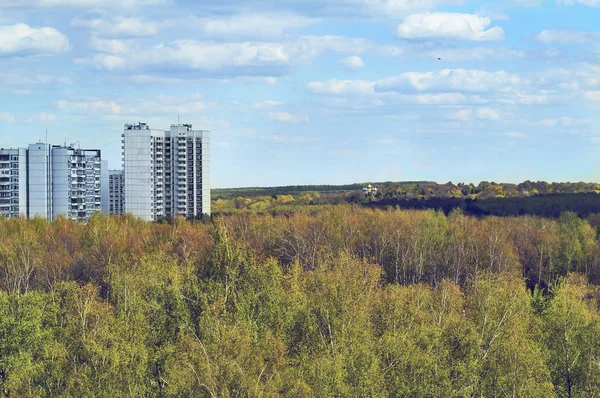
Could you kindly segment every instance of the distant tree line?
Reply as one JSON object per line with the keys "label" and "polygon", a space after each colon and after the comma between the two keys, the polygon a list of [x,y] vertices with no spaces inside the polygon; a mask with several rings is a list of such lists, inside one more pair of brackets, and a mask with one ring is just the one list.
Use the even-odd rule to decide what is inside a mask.
{"label": "distant tree line", "polygon": [[407,209],[439,209],[448,214],[455,209],[460,209],[467,214],[477,216],[506,216],[535,215],[548,218],[557,218],[563,213],[568,211],[573,212],[584,218],[592,214],[600,213],[600,195],[596,193],[584,193],[580,194],[555,194],[526,197],[497,198],[481,199],[444,198],[434,197],[427,199],[384,199],[364,202],[367,207],[382,208],[398,206]]}
{"label": "distant tree line", "polygon": [[600,212],[600,184],[590,183],[566,183],[526,182],[519,184],[501,184],[483,181],[477,185],[458,183],[439,184],[427,182],[380,183],[375,185],[378,189],[377,195],[365,195],[362,189],[366,184],[358,184],[343,186],[305,186],[219,190],[214,199],[213,208],[216,213],[231,213],[239,211],[268,212],[274,213],[292,211],[295,207],[308,205],[347,204],[358,204],[374,208],[398,207],[410,209],[442,209],[447,215],[454,209],[460,209],[467,214],[478,216],[494,215],[503,216],[533,215],[556,218],[565,211],[572,211],[583,217]]}
{"label": "distant tree line", "polygon": [[567,211],[554,220],[537,217],[472,217],[459,210],[448,213],[431,210],[368,209],[361,206],[310,206],[277,215],[240,212],[203,222],[178,220],[162,223],[146,223],[133,218],[96,215],[85,225],[62,219],[49,223],[43,220],[0,219],[0,396],[12,397],[92,396],[97,397],[236,397],[286,396],[493,397],[594,397],[600,395],[600,248],[594,215],[587,220]]}

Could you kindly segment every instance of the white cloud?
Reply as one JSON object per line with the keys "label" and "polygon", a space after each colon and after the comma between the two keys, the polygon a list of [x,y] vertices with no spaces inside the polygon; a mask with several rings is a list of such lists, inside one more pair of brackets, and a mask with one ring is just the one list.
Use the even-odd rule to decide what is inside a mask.
{"label": "white cloud", "polygon": [[41,112],[39,115],[39,120],[42,121],[52,121],[56,119],[56,115],[52,114],[53,113]]}
{"label": "white cloud", "polygon": [[227,17],[213,17],[205,19],[199,19],[195,23],[199,24],[204,34],[213,38],[233,40],[237,39],[248,40],[276,40],[283,38],[285,30],[295,29],[309,25],[318,21],[317,19],[309,18],[301,16],[289,14],[279,14],[265,13],[261,14],[253,13],[245,13],[243,14],[238,14]]}
{"label": "white cloud", "polygon": [[278,42],[225,42],[182,40],[166,43],[144,49],[133,49],[119,56],[93,55],[76,62],[89,64],[98,68],[115,71],[120,70],[138,75],[147,75],[177,72],[180,78],[192,77],[196,78],[203,77],[267,76],[272,78],[289,72],[291,66],[309,62],[317,56],[330,52],[362,54],[369,51],[375,54],[383,53],[387,56],[394,55],[394,48],[390,46],[379,46],[368,40],[336,36],[303,36]]}
{"label": "white cloud", "polygon": [[102,54],[96,54],[90,58],[82,59],[75,59],[75,63],[82,64],[88,64],[93,66],[99,69],[103,69],[111,71],[125,68],[127,65],[127,60],[122,57],[114,55]]}
{"label": "white cloud", "polygon": [[203,111],[210,105],[203,101],[200,96],[189,96],[180,97],[172,96],[158,96],[151,100],[139,100],[139,98],[122,98],[117,101],[96,98],[79,100],[61,100],[56,103],[56,108],[62,111],[79,115],[99,115],[104,118],[116,115],[124,117],[142,117],[159,115],[196,114]]}
{"label": "white cloud", "polygon": [[528,6],[532,7],[534,6],[538,6],[542,4],[543,0],[512,0],[512,4],[513,3],[520,6]]}
{"label": "white cloud", "polygon": [[503,71],[492,71],[457,69],[449,69],[433,72],[406,72],[400,75],[372,81],[366,80],[337,80],[315,81],[307,84],[307,90],[312,93],[325,96],[319,100],[323,106],[338,110],[359,111],[371,110],[375,108],[395,107],[405,104],[440,105],[468,105],[477,107],[456,110],[447,116],[452,119],[465,121],[475,119],[496,121],[500,120],[503,113],[501,105],[543,105],[551,103],[557,104],[585,99],[594,100],[600,98],[600,81],[597,77],[597,66],[581,64],[567,69],[556,69],[516,74]]}
{"label": "white cloud", "polygon": [[580,45],[588,43],[593,43],[600,40],[600,32],[589,32],[565,30],[543,30],[536,36],[536,40],[547,45],[553,43],[569,45]]}
{"label": "white cloud", "polygon": [[77,17],[71,21],[71,26],[88,30],[99,36],[112,38],[143,37],[149,37],[156,36],[159,32],[159,28],[158,24],[144,21],[136,18],[124,18],[120,17],[112,18],[107,18],[101,17],[93,18]]}
{"label": "white cloud", "polygon": [[430,10],[439,6],[448,5],[462,5],[466,2],[462,0],[390,0],[340,0],[340,2],[353,3],[357,3],[367,8],[371,13],[376,14],[396,17],[405,15],[408,13],[421,10]]}
{"label": "white cloud", "polygon": [[450,115],[450,119],[457,120],[467,121],[471,119],[472,113],[473,112],[469,109],[462,109]]}
{"label": "white cloud", "polygon": [[355,56],[351,56],[338,61],[338,64],[345,68],[346,69],[351,71],[355,71],[363,68],[364,66],[364,62],[361,57]]}
{"label": "white cloud", "polygon": [[507,133],[503,133],[503,136],[511,138],[524,138],[528,136],[524,133],[520,132],[505,132]]}
{"label": "white cloud", "polygon": [[600,0],[557,0],[557,3],[561,3],[567,5],[569,5],[580,4],[592,7],[600,7]]}
{"label": "white cloud", "polygon": [[0,121],[2,122],[9,123],[13,123],[15,120],[13,116],[9,113],[4,112],[0,112]]}
{"label": "white cloud", "polygon": [[263,109],[271,109],[280,106],[285,105],[285,103],[283,102],[278,101],[274,101],[268,100],[270,101],[264,101],[253,104],[253,108],[256,109],[262,110]]}
{"label": "white cloud", "polygon": [[454,113],[450,115],[450,119],[458,120],[467,121],[471,120],[473,116],[481,120],[492,120],[494,121],[499,120],[500,117],[498,112],[492,108],[486,107],[480,107],[482,108],[477,108],[474,113],[471,109],[461,109]]}
{"label": "white cloud", "polygon": [[96,51],[106,53],[116,54],[125,53],[129,51],[129,47],[124,41],[115,39],[109,40],[96,37],[92,37],[89,42],[90,48]]}
{"label": "white cloud", "polygon": [[414,97],[419,104],[426,105],[450,105],[463,103],[467,102],[467,97],[462,94],[458,93],[441,93],[439,94],[419,94]]}
{"label": "white cloud", "polygon": [[491,108],[487,107],[483,107],[478,109],[477,110],[476,115],[478,119],[493,120],[493,121],[498,120],[499,120],[500,116],[498,112],[495,110]]}
{"label": "white cloud", "polygon": [[584,98],[589,101],[600,102],[600,91],[588,91],[584,93]]}
{"label": "white cloud", "polygon": [[73,83],[72,78],[63,76],[41,75],[36,74],[32,75],[23,73],[24,74],[12,73],[4,73],[0,72],[0,84],[4,86],[34,86],[38,87],[41,85],[69,85]]}
{"label": "white cloud", "polygon": [[500,41],[504,39],[504,32],[501,27],[495,26],[487,29],[491,23],[490,18],[469,14],[465,14],[445,12],[427,13],[410,15],[397,27],[396,32],[397,37],[405,39],[429,39],[433,38],[442,39],[451,39],[475,41]]}
{"label": "white cloud", "polygon": [[33,28],[23,23],[9,26],[0,26],[0,55],[15,55],[20,56],[38,54],[58,54],[69,50],[69,43],[67,37],[55,29],[50,27],[38,28]]}
{"label": "white cloud", "polygon": [[277,134],[273,134],[271,135],[265,135],[259,136],[262,140],[280,144],[301,144],[311,142],[315,142],[319,141],[319,139],[302,136],[292,136]]}
{"label": "white cloud", "polygon": [[128,52],[123,52],[128,42],[116,41],[92,43],[102,52],[120,56],[118,58],[92,55],[76,62],[89,64],[98,68],[136,75],[170,77],[176,72],[180,79],[252,77],[268,77],[272,79],[290,73],[291,67],[308,63],[318,56],[329,53],[352,54],[342,62],[347,66],[358,67],[362,60],[358,55],[367,54],[383,57],[426,58],[435,59],[442,54],[445,61],[476,59],[480,60],[522,56],[519,52],[502,49],[487,49],[482,48],[460,49],[440,49],[440,51],[412,43],[404,46],[379,45],[367,39],[327,35],[313,36],[287,37],[280,41],[266,42],[257,41],[225,42],[186,40],[167,42],[150,48],[131,47]]}
{"label": "white cloud", "polygon": [[458,69],[446,69],[436,72],[407,72],[397,76],[379,80],[375,85],[376,90],[381,92],[392,91],[404,91],[408,90],[425,91],[456,90],[474,92],[483,92],[507,86],[517,85],[521,83],[521,78],[517,75],[503,71],[493,71]]}
{"label": "white cloud", "polygon": [[331,79],[324,82],[310,82],[308,86],[309,91],[319,94],[350,95],[373,95],[375,94],[373,82],[357,80],[341,80]]}
{"label": "white cloud", "polygon": [[57,108],[60,110],[80,114],[105,113],[120,113],[121,108],[116,102],[112,101],[108,102],[99,100],[93,101],[73,101],[61,100],[57,102]]}
{"label": "white cloud", "polygon": [[308,123],[308,116],[300,114],[301,115],[293,115],[287,112],[269,112],[269,118],[272,120],[289,123]]}
{"label": "white cloud", "polygon": [[169,0],[0,0],[0,8],[40,7],[78,7],[80,8],[109,6],[112,7],[118,6],[123,7],[129,7],[149,5],[162,4]]}
{"label": "white cloud", "polygon": [[558,127],[569,128],[579,126],[584,126],[590,124],[590,120],[586,119],[576,119],[569,117],[561,117],[559,118],[546,119],[540,120],[534,123],[536,125],[553,128]]}

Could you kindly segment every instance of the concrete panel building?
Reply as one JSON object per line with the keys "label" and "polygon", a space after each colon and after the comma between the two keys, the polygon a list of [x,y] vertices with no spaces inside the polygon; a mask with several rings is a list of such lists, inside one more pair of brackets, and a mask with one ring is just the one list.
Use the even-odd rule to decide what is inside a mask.
{"label": "concrete panel building", "polygon": [[120,215],[124,214],[125,191],[124,170],[109,170],[109,198],[108,202],[109,206],[108,210],[108,214],[113,215]]}
{"label": "concrete panel building", "polygon": [[144,123],[125,125],[122,141],[125,188],[125,211],[145,220],[153,221],[180,216],[188,218],[197,218],[203,215],[210,215],[210,140],[208,131],[193,130],[191,125],[187,124],[172,125],[169,131],[151,129]]}
{"label": "concrete panel building", "polygon": [[0,149],[0,216],[11,217],[26,216],[27,212],[27,149]]}
{"label": "concrete panel building", "polygon": [[101,211],[106,214],[110,214],[110,173],[108,164],[108,160],[102,160],[101,167]]}
{"label": "concrete panel building", "polygon": [[[53,179],[52,183],[53,199],[53,219],[59,215],[63,215],[71,219],[86,222],[95,213],[102,211],[102,190],[101,183],[102,169],[101,150],[76,149],[72,147],[55,147],[52,154],[53,162]],[[66,175],[62,173],[66,165]]]}
{"label": "concrete panel building", "polygon": [[[11,217],[22,215],[30,218],[39,217],[52,220],[62,216],[75,220],[86,222],[92,214],[101,211],[101,177],[102,171],[101,152],[97,150],[76,149],[72,146],[54,146],[43,143],[37,143],[21,149],[0,150],[0,215]],[[1,206],[6,202],[11,207]]]}

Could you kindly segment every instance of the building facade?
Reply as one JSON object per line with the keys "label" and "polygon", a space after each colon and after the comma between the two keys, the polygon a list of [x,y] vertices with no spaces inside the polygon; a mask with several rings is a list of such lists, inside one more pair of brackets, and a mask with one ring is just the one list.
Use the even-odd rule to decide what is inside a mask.
{"label": "building facade", "polygon": [[[0,206],[0,214],[8,217],[23,216],[31,218],[39,217],[54,221],[59,215],[74,220],[86,222],[91,215],[102,210],[102,184],[101,180],[102,168],[101,154],[100,150],[77,149],[72,146],[55,146],[42,143],[29,144],[27,149],[0,150],[0,193],[4,192],[8,199],[10,193],[11,204],[10,211]],[[2,189],[9,184],[3,184],[2,172],[8,163],[6,171],[10,171],[10,189]]]}
{"label": "building facade", "polygon": [[25,216],[27,212],[27,153],[26,149],[0,149],[0,216],[9,217],[17,217],[21,215]]}
{"label": "building facade", "polygon": [[172,125],[169,131],[151,129],[146,123],[126,124],[122,139],[125,188],[125,211],[145,220],[154,221],[179,216],[194,218],[211,214],[210,189],[210,136],[208,131],[193,130],[192,125],[186,124]]}
{"label": "building facade", "polygon": [[124,188],[125,188],[124,171],[122,170],[109,170],[109,187],[108,214],[113,215],[120,215],[124,214],[124,203],[125,199]]}

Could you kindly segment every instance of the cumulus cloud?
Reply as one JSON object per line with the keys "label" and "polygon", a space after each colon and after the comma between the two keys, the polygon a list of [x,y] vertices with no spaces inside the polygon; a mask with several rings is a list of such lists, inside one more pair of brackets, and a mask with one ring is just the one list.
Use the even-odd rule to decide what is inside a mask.
{"label": "cumulus cloud", "polygon": [[[212,41],[182,40],[161,44],[150,48],[133,50],[119,56],[102,54],[89,56],[76,62],[89,64],[98,68],[113,71],[133,72],[137,75],[143,75],[178,72],[179,77],[186,77],[186,73],[191,77],[267,76],[274,77],[287,73],[292,65],[308,62],[319,55],[330,52],[347,53],[371,53],[378,54],[382,52],[388,55],[393,55],[393,50],[388,46],[379,46],[366,39],[359,39],[340,36],[302,36],[297,38],[276,42],[245,41],[220,43]],[[107,45],[102,42],[97,44]]]}
{"label": "cumulus cloud", "polygon": [[91,18],[81,17],[77,17],[71,21],[71,26],[88,30],[99,36],[111,38],[118,38],[151,37],[159,34],[159,28],[158,24],[141,20],[137,18],[122,18],[124,17],[108,18],[104,16]]}
{"label": "cumulus cloud", "polygon": [[483,107],[478,109],[477,110],[476,115],[478,119],[491,120],[496,121],[494,120],[499,120],[500,116],[498,112],[495,110],[491,108],[487,107]]}
{"label": "cumulus cloud", "polygon": [[374,82],[357,80],[343,80],[331,79],[323,82],[309,82],[308,87],[309,91],[319,94],[350,95],[375,95],[374,86]]}
{"label": "cumulus cloud", "polygon": [[588,43],[593,43],[600,40],[600,32],[589,32],[566,30],[543,30],[536,36],[536,40],[547,45],[555,43],[569,45],[582,45]]}
{"label": "cumulus cloud", "polygon": [[584,93],[584,98],[589,101],[600,102],[600,91],[588,91]]}
{"label": "cumulus cloud", "polygon": [[261,135],[260,137],[262,140],[279,144],[302,144],[312,142],[317,142],[321,139],[311,137],[301,136],[293,136],[278,134],[273,134],[271,135]]}
{"label": "cumulus cloud", "polygon": [[580,126],[578,127],[589,125],[592,121],[588,119],[576,119],[569,117],[564,116],[559,118],[544,119],[537,121],[533,124],[541,126],[554,128],[557,127],[568,128],[575,127]]}
{"label": "cumulus cloud", "polygon": [[117,100],[110,100],[97,98],[78,100],[61,100],[56,103],[56,108],[62,111],[79,115],[91,115],[98,114],[107,117],[117,115],[125,117],[132,117],[152,115],[173,115],[177,113],[188,114],[194,114],[205,110],[209,105],[197,96],[186,96],[182,97],[166,96],[160,96],[151,100],[141,100],[134,98],[125,98]]}
{"label": "cumulus cloud", "polygon": [[352,56],[339,60],[338,64],[344,68],[350,71],[355,71],[363,68],[364,66],[364,62],[361,57],[356,56]]}
{"label": "cumulus cloud", "polygon": [[79,8],[108,6],[112,7],[116,6],[127,7],[161,4],[166,2],[169,0],[0,0],[0,8],[43,7],[79,7]]}
{"label": "cumulus cloud", "polygon": [[388,106],[395,106],[407,103],[429,105],[462,105],[471,107],[457,110],[447,116],[456,120],[487,120],[496,121],[501,119],[503,105],[542,105],[552,103],[563,103],[568,101],[587,100],[591,101],[600,100],[600,80],[593,77],[597,67],[584,65],[567,70],[562,69],[516,74],[503,71],[491,71],[456,69],[451,69],[434,72],[407,72],[400,75],[378,80],[339,80],[313,81],[307,85],[307,90],[312,93],[324,96],[323,103],[327,106],[338,109],[369,109]]}
{"label": "cumulus cloud", "polygon": [[477,108],[474,113],[472,109],[461,109],[454,113],[450,115],[450,119],[466,121],[472,120],[473,116],[481,120],[490,120],[494,121],[499,120],[500,116],[497,110],[487,107]]}
{"label": "cumulus cloud", "polygon": [[504,39],[504,32],[501,27],[495,26],[488,29],[491,22],[490,18],[471,14],[467,14],[444,12],[430,13],[414,14],[406,17],[396,30],[396,34],[398,38],[407,39],[449,39],[473,41],[500,41]]}
{"label": "cumulus cloud", "polygon": [[127,60],[124,58],[116,55],[104,54],[97,54],[89,58],[81,59],[75,59],[75,63],[91,65],[99,69],[104,69],[110,71],[122,69],[127,66]]}
{"label": "cumulus cloud", "polygon": [[511,138],[524,138],[528,136],[524,133],[520,132],[506,132],[502,134],[504,135],[503,136]]}
{"label": "cumulus cloud", "polygon": [[442,93],[438,94],[419,94],[414,97],[417,103],[424,105],[450,105],[464,103],[468,100],[466,96],[460,93]]}
{"label": "cumulus cloud", "polygon": [[96,51],[106,53],[116,54],[125,53],[129,51],[129,46],[122,40],[111,39],[113,40],[102,39],[97,37],[92,37],[89,42],[90,48]]}
{"label": "cumulus cloud", "polygon": [[40,54],[46,55],[51,54],[58,54],[69,50],[69,43],[67,37],[63,34],[55,29],[50,27],[38,28],[33,28],[25,24],[19,24],[7,26],[0,26],[0,56],[5,55],[9,55],[22,56]]}
{"label": "cumulus cloud", "polygon": [[[357,68],[364,64],[360,55],[365,54],[382,57],[423,58],[433,58],[443,56],[445,61],[479,60],[522,56],[517,52],[505,51],[505,49],[464,48],[450,49],[425,48],[419,43],[411,43],[401,46],[377,44],[367,39],[330,35],[319,36],[307,35],[296,37],[286,37],[279,41],[246,41],[222,42],[203,40],[181,40],[162,43],[153,47],[132,46],[125,52],[128,42],[123,40],[104,41],[100,38],[92,40],[91,45],[104,54],[100,56],[91,55],[76,62],[88,64],[100,69],[136,75],[167,77],[177,73],[179,79],[251,77],[268,76],[272,79],[289,73],[293,66],[307,64],[320,55],[331,53],[347,54],[352,55],[339,63],[345,67]],[[107,53],[120,58],[106,57]]]}
{"label": "cumulus cloud", "polygon": [[468,121],[471,119],[472,115],[472,111],[469,109],[462,109],[450,115],[450,119],[457,120]]}
{"label": "cumulus cloud", "polygon": [[557,0],[558,3],[563,3],[561,4],[569,5],[580,4],[592,7],[600,7],[600,0]]}
{"label": "cumulus cloud", "polygon": [[308,123],[308,116],[303,114],[294,115],[287,112],[268,112],[269,119],[281,122],[292,123]]}
{"label": "cumulus cloud", "polygon": [[0,112],[0,120],[1,122],[12,123],[16,120],[15,119],[13,115],[9,113],[4,112]]}
{"label": "cumulus cloud", "polygon": [[194,22],[200,25],[204,34],[209,37],[219,39],[233,40],[237,39],[248,40],[275,40],[283,37],[285,31],[302,27],[309,25],[318,21],[318,19],[291,14],[253,13],[246,14],[237,14],[226,17],[213,17],[204,19],[200,19]]}
{"label": "cumulus cloud", "polygon": [[516,85],[520,83],[522,79],[517,75],[503,71],[493,71],[458,69],[446,69],[436,72],[407,72],[397,76],[379,80],[375,85],[376,90],[381,92],[390,91],[407,91],[405,90],[425,91],[456,90],[474,92],[484,92],[494,88],[497,88],[509,85]]}
{"label": "cumulus cloud", "polygon": [[69,85],[73,83],[72,79],[69,77],[38,74],[34,74],[4,73],[0,72],[0,85],[5,86],[29,86],[52,85]]}
{"label": "cumulus cloud", "polygon": [[61,100],[57,102],[57,107],[59,110],[71,112],[79,114],[86,114],[104,112],[115,113],[119,113],[121,108],[116,102],[112,101],[110,102],[98,100],[94,101],[73,101]]}
{"label": "cumulus cloud", "polygon": [[285,104],[284,102],[268,100],[269,101],[265,101],[254,103],[252,108],[261,110],[264,109],[271,109]]}

